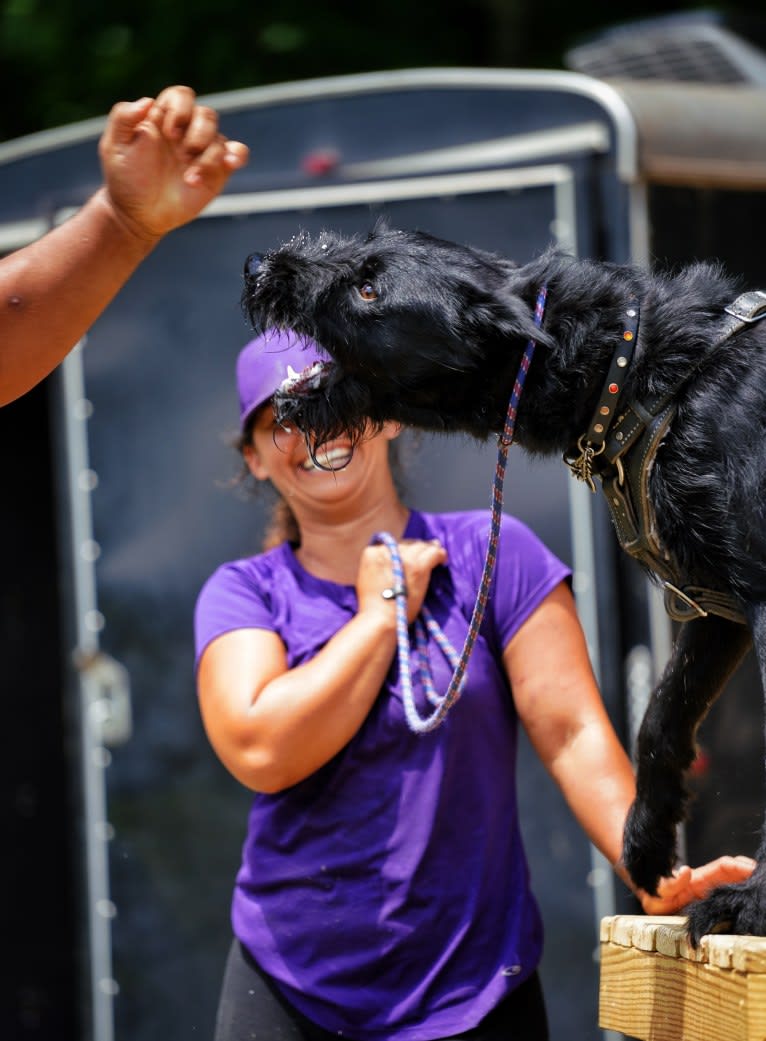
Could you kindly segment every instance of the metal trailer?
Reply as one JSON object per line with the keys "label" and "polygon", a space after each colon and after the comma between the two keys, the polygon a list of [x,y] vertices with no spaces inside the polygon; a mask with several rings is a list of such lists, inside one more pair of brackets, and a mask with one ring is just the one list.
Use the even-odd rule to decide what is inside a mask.
{"label": "metal trailer", "polygon": [[[301,229],[365,230],[378,216],[527,260],[553,241],[580,255],[618,261],[720,256],[755,284],[766,285],[766,272],[751,228],[766,199],[763,90],[608,83],[575,73],[423,69],[286,84],[212,96],[226,134],[250,143],[253,161],[199,219],[163,240],[57,372],[30,394],[0,411],[7,477],[0,519],[3,582],[0,618],[6,709],[2,757],[8,776],[7,936],[16,957],[4,977],[3,1013],[12,1037],[76,1038],[80,1041],[165,1041],[167,1037],[210,1036],[229,931],[228,907],[250,796],[227,775],[206,744],[195,703],[191,618],[196,591],[219,562],[257,551],[267,508],[230,487],[238,466],[226,437],[235,428],[234,358],[250,334],[239,308],[243,259],[253,249],[267,250]],[[556,460],[533,462],[516,452],[508,469],[505,507],[529,523],[574,570],[574,586],[594,665],[617,730],[629,743],[652,681],[668,653],[671,631],[658,597],[632,563],[617,551],[604,506]],[[557,790],[523,741],[518,782],[528,854],[547,925],[543,973],[554,1040],[597,1037],[597,923],[603,914],[636,907],[574,823]],[[96,148],[101,119],[0,145],[0,252],[33,240],[78,207],[99,183]],[[495,446],[431,436],[408,439],[410,503],[426,510],[489,505]],[[745,850],[754,846],[752,813],[733,822],[728,798],[698,843]],[[742,779],[733,767],[713,787]]]}

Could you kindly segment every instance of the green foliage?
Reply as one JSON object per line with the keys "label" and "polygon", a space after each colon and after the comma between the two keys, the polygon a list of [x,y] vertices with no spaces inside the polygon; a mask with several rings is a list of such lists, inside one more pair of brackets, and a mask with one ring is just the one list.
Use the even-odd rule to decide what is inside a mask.
{"label": "green foliage", "polygon": [[108,4],[86,0],[6,0],[0,9],[0,86],[7,101],[0,111],[0,138],[8,138],[106,113],[115,101],[153,94],[170,83],[188,83],[199,93],[210,93],[280,81],[423,64],[484,64],[487,17],[480,4],[467,0],[443,0],[438,9],[410,0],[387,0],[385,10],[340,0],[328,6],[301,0],[217,0],[213,5],[207,0],[113,0]]}
{"label": "green foliage", "polygon": [[[616,17],[612,0],[587,0],[579,5],[567,0],[391,0],[375,5],[349,0],[214,0],[49,0],[0,0],[0,88],[6,103],[0,108],[0,140],[106,113],[115,101],[153,94],[171,83],[188,83],[201,95],[283,81],[405,67],[452,66],[560,67],[563,52],[578,36],[600,25],[667,10],[664,4],[623,2]],[[677,8],[696,6],[681,0]]]}

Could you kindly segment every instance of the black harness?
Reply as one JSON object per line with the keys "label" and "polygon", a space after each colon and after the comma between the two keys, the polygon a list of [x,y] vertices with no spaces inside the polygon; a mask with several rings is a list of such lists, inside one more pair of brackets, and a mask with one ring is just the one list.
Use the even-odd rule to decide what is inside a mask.
{"label": "black harness", "polygon": [[[622,404],[618,401],[630,367],[637,341],[640,309],[637,299],[631,299],[626,309],[623,343],[615,352],[597,405],[588,429],[579,439],[576,446],[564,454],[564,460],[574,476],[596,491],[595,477],[599,478],[619,541],[623,549],[658,576],[665,590],[665,608],[672,619],[682,622],[712,613],[741,623],[745,621],[741,603],[728,592],[686,584],[675,560],[659,541],[654,511],[649,495],[649,480],[656,453],[676,414],[675,393],[651,396],[643,402],[632,400]],[[753,291],[740,295],[725,311],[719,336],[681,382],[687,382],[718,346],[741,329],[766,317],[766,291]]]}

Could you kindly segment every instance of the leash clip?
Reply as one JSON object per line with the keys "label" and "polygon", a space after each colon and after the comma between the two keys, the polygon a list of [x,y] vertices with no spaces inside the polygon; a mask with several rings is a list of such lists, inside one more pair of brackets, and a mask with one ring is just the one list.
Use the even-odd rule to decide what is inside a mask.
{"label": "leash clip", "polygon": [[586,483],[592,493],[596,493],[596,486],[593,476],[593,460],[605,450],[605,442],[601,443],[598,447],[594,447],[592,443],[584,440],[585,434],[578,439],[577,446],[580,453],[575,459],[565,453],[563,458],[565,463],[574,477],[581,482]]}

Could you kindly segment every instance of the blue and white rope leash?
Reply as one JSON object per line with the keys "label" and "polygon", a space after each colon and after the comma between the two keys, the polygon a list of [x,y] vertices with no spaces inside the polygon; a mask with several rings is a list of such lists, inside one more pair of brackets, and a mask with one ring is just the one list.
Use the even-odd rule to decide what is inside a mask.
{"label": "blue and white rope leash", "polygon": [[[418,659],[418,670],[427,699],[435,710],[424,719],[416,708],[413,688],[404,571],[396,540],[388,532],[380,532],[373,536],[372,542],[385,544],[391,555],[394,582],[392,588],[383,594],[396,600],[397,644],[403,705],[408,726],[416,734],[426,734],[442,723],[451,707],[461,694],[465,683],[467,666],[483,620],[496,559],[502,517],[503,487],[509,449],[512,444],[519,402],[536,344],[535,339],[530,339],[522,357],[509,404],[503,431],[498,440],[498,455],[493,485],[490,533],[480,585],[462,652],[458,654],[427,607],[422,606],[420,615],[414,622],[415,651]],[[429,633],[433,638],[453,668],[453,675],[445,695],[439,695],[434,687],[428,663],[427,650]],[[544,286],[539,290],[533,319],[537,328],[541,326],[548,288]]]}

